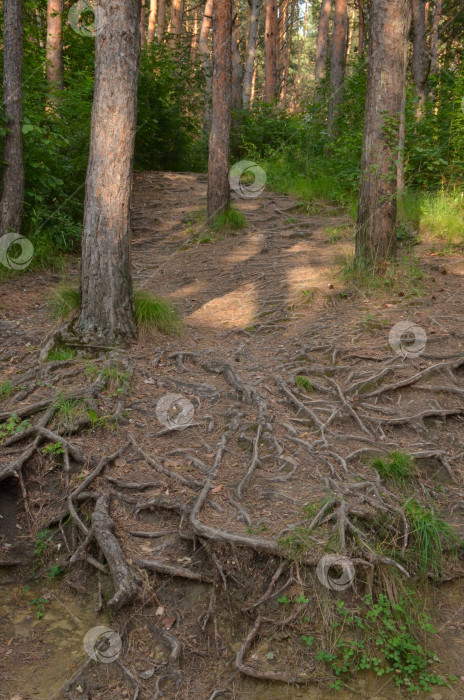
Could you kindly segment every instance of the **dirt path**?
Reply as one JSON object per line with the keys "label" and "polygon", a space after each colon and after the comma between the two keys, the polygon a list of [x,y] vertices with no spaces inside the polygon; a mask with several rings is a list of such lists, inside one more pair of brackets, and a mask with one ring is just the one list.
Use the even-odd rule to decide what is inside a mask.
{"label": "dirt path", "polygon": [[[401,489],[385,488],[363,457],[397,449],[416,455],[422,486],[455,525],[462,528],[464,505],[462,489],[463,419],[462,257],[433,257],[424,249],[425,292],[413,297],[400,290],[395,299],[370,298],[343,288],[336,273],[341,256],[351,252],[349,221],[344,214],[321,205],[317,214],[308,214],[291,198],[266,192],[261,198],[234,201],[248,219],[249,227],[238,235],[212,236],[198,221],[207,194],[205,176],[173,173],[136,174],[133,203],[134,285],[174,300],[187,320],[183,338],[141,338],[126,356],[115,356],[112,362],[133,372],[130,395],[123,399],[118,430],[96,428],[71,440],[84,454],[99,457],[113,453],[130,438],[135,442],[90,487],[102,490],[110,483],[116,495],[110,512],[125,556],[152,599],[113,621],[128,643],[122,661],[134,674],[154,667],[156,676],[138,677],[142,698],[150,698],[172,640],[164,634],[169,629],[182,644],[181,673],[171,667],[165,697],[209,699],[216,689],[228,688],[233,698],[325,697],[317,684],[327,683],[328,674],[313,656],[302,656],[299,626],[289,642],[283,627],[270,627],[242,646],[256,621],[257,611],[280,620],[276,594],[307,595],[310,609],[336,605],[325,598],[327,592],[314,577],[307,578],[305,563],[314,569],[336,532],[340,538],[334,549],[356,559],[360,591],[373,562],[387,579],[392,568],[377,559],[372,527],[386,510],[399,520]],[[45,274],[16,278],[1,290],[1,370],[17,386],[31,381],[31,371],[41,382],[26,395],[5,399],[0,411],[27,404],[85,384],[85,360],[36,370],[36,348],[52,323],[45,299],[59,277]],[[36,685],[20,671],[29,656],[25,636],[32,646],[54,629],[50,622],[10,616],[11,596],[2,588],[6,624],[0,624],[0,646],[14,650],[3,661],[2,675],[11,695],[48,699],[79,665],[67,665],[61,677]],[[65,494],[90,473],[90,465],[74,465],[67,483],[57,463],[38,453],[24,472],[34,536],[62,510]],[[464,614],[457,604],[463,586],[447,582],[427,594],[441,632],[436,645],[446,658],[445,672],[458,674],[462,657]],[[393,352],[388,340],[392,326],[407,319],[425,330],[428,344],[420,355],[406,358]],[[19,502],[17,515],[11,515],[11,493],[21,498],[10,478],[4,492],[10,500],[3,545],[5,559],[24,556],[24,544],[13,535],[16,525],[27,531]],[[94,698],[129,697],[121,688],[121,669],[113,664],[105,669],[106,682],[93,671]],[[82,565],[50,593],[52,602],[82,587],[81,594],[95,590],[96,580]],[[254,674],[294,681],[303,670],[315,683],[308,690],[246,679]],[[157,561],[206,581],[186,585],[180,578],[153,573],[147,562]],[[357,691],[365,698],[397,697],[392,685],[374,695],[385,683],[369,677]],[[97,396],[95,407],[100,416],[112,415],[119,400],[114,391]],[[19,455],[17,444],[2,450],[0,471]],[[440,690],[441,697],[464,697],[462,680],[454,690]],[[243,649],[245,674],[236,671],[235,656]],[[290,537],[290,561],[286,565],[281,542]],[[167,532],[161,537],[134,537],[133,532]],[[25,611],[29,602],[16,591],[16,599]],[[76,268],[69,270],[65,279],[78,282]],[[146,624],[147,618],[157,624],[154,638]],[[362,528],[366,542],[360,541],[352,527]],[[34,583],[34,596],[43,594],[41,581]],[[214,596],[208,580],[217,580]],[[323,620],[312,630],[317,638]]]}

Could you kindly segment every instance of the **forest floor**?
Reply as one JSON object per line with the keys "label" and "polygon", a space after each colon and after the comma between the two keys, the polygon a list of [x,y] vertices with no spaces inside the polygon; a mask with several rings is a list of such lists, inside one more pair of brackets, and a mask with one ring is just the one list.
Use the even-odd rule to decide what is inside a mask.
{"label": "forest floor", "polygon": [[[214,235],[200,224],[206,197],[206,177],[198,174],[136,173],[133,206],[133,268],[135,285],[176,302],[187,323],[182,337],[142,337],[131,350],[39,364],[38,348],[55,325],[47,299],[61,281],[57,274],[33,273],[9,280],[0,291],[0,377],[16,388],[0,404],[0,423],[14,410],[18,418],[5,433],[0,455],[0,674],[2,699],[99,698],[254,698],[332,698],[330,667],[315,655],[327,643],[327,628],[336,629],[340,601],[354,608],[362,595],[381,586],[398,600],[408,575],[416,582],[421,562],[406,557],[417,535],[405,522],[405,501],[431,502],[464,535],[464,363],[462,293],[464,254],[437,254],[426,242],[415,248],[423,278],[414,290],[406,280],[396,279],[394,293],[366,293],[340,282],[340,260],[352,251],[352,224],[344,212],[321,203],[310,212],[293,198],[266,192],[259,198],[233,202],[247,216],[248,227],[234,235]],[[431,698],[464,698],[464,619],[462,567],[459,557],[447,564],[446,574],[431,565],[418,604],[436,624],[430,647],[443,660],[438,672],[458,676],[451,688],[434,688]],[[122,638],[122,651],[114,663],[87,663],[81,639],[95,625],[109,625]],[[406,485],[382,481],[372,466],[372,457],[395,451],[414,455],[417,472]],[[392,676],[363,675],[343,686],[339,698],[402,698]],[[426,331],[426,349],[415,357],[394,352],[388,340],[391,328],[405,320]],[[316,574],[316,565],[327,552],[342,554],[337,571],[353,571],[354,579],[339,592]],[[70,263],[65,282],[78,285],[77,263]],[[302,645],[302,634],[315,640]]]}

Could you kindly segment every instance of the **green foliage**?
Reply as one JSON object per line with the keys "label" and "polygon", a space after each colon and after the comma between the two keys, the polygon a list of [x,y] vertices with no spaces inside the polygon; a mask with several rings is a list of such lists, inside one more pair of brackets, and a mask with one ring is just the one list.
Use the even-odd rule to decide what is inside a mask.
{"label": "green foliage", "polygon": [[149,334],[156,331],[169,335],[176,335],[180,333],[183,327],[182,317],[176,308],[169,302],[161,297],[156,296],[146,291],[139,290],[134,293],[135,311],[137,327],[143,333]]}
{"label": "green foliage", "polygon": [[72,360],[76,355],[76,350],[73,348],[54,346],[49,352],[46,359],[47,362],[66,361]]}
{"label": "green foliage", "polygon": [[40,597],[36,598],[28,603],[35,608],[35,616],[37,620],[43,618],[44,614],[44,609],[45,605],[50,604],[50,600],[46,598]]}
{"label": "green foliage", "polygon": [[464,541],[458,535],[452,526],[436,513],[431,505],[422,505],[413,499],[409,499],[404,506],[404,511],[410,527],[410,533],[412,540],[412,546],[407,551],[423,574],[430,573],[441,576],[443,572],[443,554],[446,549],[456,556],[458,547],[462,547]]}
{"label": "green foliage", "polygon": [[340,273],[341,278],[343,283],[348,284],[355,289],[373,292],[378,295],[397,295],[403,297],[420,296],[424,291],[424,274],[420,267],[417,259],[410,254],[405,254],[396,261],[387,262],[381,265],[372,266],[359,262],[353,258],[346,261]]}
{"label": "green foliage", "polygon": [[16,413],[12,413],[10,417],[5,422],[0,424],[0,444],[7,438],[24,431],[31,427],[31,421],[28,419],[22,420],[18,417]]}
{"label": "green foliage", "polygon": [[57,442],[48,445],[43,448],[42,447],[41,453],[45,455],[50,455],[55,456],[60,454],[64,454],[65,451],[61,442]]}
{"label": "green foliage", "polygon": [[[403,596],[398,603],[391,602],[383,592],[374,603],[372,596],[366,596],[361,604],[350,610],[343,601],[337,601],[332,629],[337,631],[334,640],[326,649],[319,649],[316,658],[330,667],[334,676],[334,680],[330,687],[340,689],[343,683],[355,673],[360,671],[369,670],[379,677],[392,673],[395,685],[410,692],[432,691],[435,686],[449,686],[449,682],[433,669],[433,665],[439,662],[437,656],[426,649],[418,639],[419,635],[434,634],[435,630],[431,624],[428,616],[413,609],[411,596]],[[302,639],[308,646],[306,634]]]}
{"label": "green foliage", "polygon": [[314,388],[311,382],[306,376],[302,375],[296,375],[295,378],[295,383],[299,388],[308,393],[314,392]]}
{"label": "green foliage", "polygon": [[15,389],[15,388],[11,382],[7,379],[5,379],[0,385],[0,401],[2,401],[9,397],[14,393]]}
{"label": "green foliage", "polygon": [[416,474],[416,467],[414,459],[409,455],[398,451],[394,451],[383,457],[379,457],[372,460],[371,466],[378,471],[379,475],[384,479],[391,479],[395,481],[400,485],[404,485],[410,481]]}
{"label": "green foliage", "polygon": [[214,230],[223,234],[229,234],[246,228],[247,224],[247,220],[244,214],[237,209],[232,207],[216,216],[210,226]]}
{"label": "green foliage", "polygon": [[47,573],[47,577],[51,579],[57,578],[58,577],[64,572],[64,568],[59,565],[55,563],[55,564],[51,565]]}
{"label": "green foliage", "polygon": [[42,564],[44,559],[44,555],[52,542],[52,535],[50,530],[44,530],[39,532],[36,538],[34,545],[34,555]]}

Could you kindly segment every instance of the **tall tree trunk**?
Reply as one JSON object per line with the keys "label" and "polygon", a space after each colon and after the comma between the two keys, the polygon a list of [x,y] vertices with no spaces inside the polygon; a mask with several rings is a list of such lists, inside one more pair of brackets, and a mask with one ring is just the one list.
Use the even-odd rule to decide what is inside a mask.
{"label": "tall tree trunk", "polygon": [[212,119],[209,143],[208,188],[207,202],[208,220],[213,220],[215,216],[229,208],[230,198],[229,173],[229,150],[231,111],[232,36],[233,0],[213,0],[213,44]]}
{"label": "tall tree trunk", "polygon": [[354,23],[353,17],[348,7],[347,28],[346,43],[345,62],[345,66],[347,65],[351,52],[353,31]]}
{"label": "tall tree trunk", "polygon": [[252,85],[255,65],[257,46],[259,23],[259,19],[261,0],[252,0],[249,21],[249,28],[244,76],[243,83],[243,105],[244,109],[249,109],[251,100]]}
{"label": "tall tree trunk", "polygon": [[239,40],[240,40],[239,31],[239,18],[238,12],[233,23],[232,44],[232,109],[238,112],[241,108],[242,104],[242,74],[243,74]]}
{"label": "tall tree trunk", "polygon": [[195,7],[194,12],[194,18],[192,38],[191,45],[191,56],[192,64],[195,64],[197,55],[198,41],[198,9],[199,8]]}
{"label": "tall tree trunk", "polygon": [[435,75],[438,70],[438,55],[439,33],[439,29],[442,11],[442,0],[435,0],[432,31],[430,62],[430,71],[431,75]]}
{"label": "tall tree trunk", "polygon": [[146,17],[145,10],[146,0],[141,0],[141,4],[140,25],[140,38],[141,46],[143,46],[146,42]]}
{"label": "tall tree trunk", "polygon": [[23,27],[22,0],[3,0],[3,14],[4,30],[3,43],[4,47],[3,66],[3,108],[7,132],[3,141],[3,170],[2,197],[0,203],[0,235],[11,232],[20,233],[23,207],[24,187],[24,175],[22,133],[22,78],[23,56]]}
{"label": "tall tree trunk", "polygon": [[156,26],[157,10],[158,0],[150,0],[150,5],[149,18],[147,40],[148,44],[153,43],[156,31]]}
{"label": "tall tree trunk", "polygon": [[130,203],[133,159],[137,112],[137,84],[140,49],[140,0],[101,0],[100,11],[104,11],[105,21],[95,38],[95,82],[91,126],[90,149],[86,183],[81,266],[81,312],[75,328],[83,339],[94,344],[110,344],[135,338],[136,332],[130,261]]}
{"label": "tall tree trunk", "polygon": [[398,155],[398,135],[401,117],[406,69],[407,20],[409,0],[370,0],[367,90],[361,168],[361,180],[358,210],[356,240],[356,260],[360,263],[377,264],[394,255],[396,240],[397,199],[396,163]]}
{"label": "tall tree trunk", "polygon": [[49,87],[53,90],[63,90],[64,85],[63,80],[63,57],[62,24],[63,0],[48,0],[47,5],[47,27],[46,48],[47,70],[47,80]]}
{"label": "tall tree trunk", "polygon": [[171,44],[174,45],[179,41],[182,31],[183,18],[184,8],[184,0],[172,0],[171,9]]}
{"label": "tall tree trunk", "polygon": [[348,25],[347,4],[347,0],[335,0],[334,22],[330,66],[330,93],[328,115],[328,130],[330,134],[334,133],[335,122],[338,115],[339,106],[343,98],[344,81],[345,73],[346,41]]}
{"label": "tall tree trunk", "polygon": [[426,89],[425,85],[426,81],[427,55],[426,30],[426,4],[425,0],[412,0],[413,42],[412,64],[411,68],[412,72],[412,77],[418,99],[418,104],[416,113],[416,117],[420,118],[423,113],[426,97]]}
{"label": "tall tree trunk", "polygon": [[325,79],[328,54],[329,40],[329,23],[332,4],[332,0],[322,0],[321,8],[320,12],[316,45],[315,76],[315,101],[319,101],[321,95],[319,88],[321,81]]}
{"label": "tall tree trunk", "polygon": [[206,0],[203,19],[199,39],[199,52],[201,56],[201,61],[205,79],[205,104],[204,123],[205,129],[208,129],[211,118],[211,105],[210,105],[212,89],[212,67],[209,44],[209,35],[212,24],[213,12],[213,0]]}
{"label": "tall tree trunk", "polygon": [[[403,89],[400,114],[399,141],[398,145],[397,168],[397,185],[398,197],[401,197],[405,189],[405,168],[404,157],[405,147],[406,125],[406,116],[405,112],[406,104],[406,79],[403,85]],[[412,17],[411,6],[408,2],[406,25],[406,36],[409,37]],[[404,44],[404,60],[406,67],[408,60],[408,40]]]}
{"label": "tall tree trunk", "polygon": [[265,42],[265,81],[266,101],[269,103],[273,102],[276,96],[277,88],[277,47],[278,29],[277,6],[276,0],[266,0]]}
{"label": "tall tree trunk", "polygon": [[295,0],[292,0],[291,5],[290,12],[287,18],[286,40],[283,61],[282,77],[281,86],[280,99],[281,105],[285,108],[287,100],[288,77],[289,73],[290,65],[293,30],[295,18],[295,7],[296,5]]}
{"label": "tall tree trunk", "polygon": [[159,0],[158,5],[158,16],[157,39],[160,43],[163,39],[165,31],[166,17],[166,0]]}
{"label": "tall tree trunk", "polygon": [[363,58],[364,54],[364,24],[365,26],[364,17],[364,4],[363,0],[358,0],[359,21],[358,26],[358,56]]}

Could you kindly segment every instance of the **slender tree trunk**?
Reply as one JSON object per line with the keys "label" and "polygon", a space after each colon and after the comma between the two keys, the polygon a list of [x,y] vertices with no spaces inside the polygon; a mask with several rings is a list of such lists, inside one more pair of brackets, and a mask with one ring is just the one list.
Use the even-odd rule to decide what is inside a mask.
{"label": "slender tree trunk", "polygon": [[24,176],[22,130],[22,78],[23,56],[23,27],[22,0],[3,0],[3,14],[4,30],[3,43],[4,47],[3,64],[3,105],[5,125],[7,132],[3,140],[3,170],[2,197],[0,203],[0,235],[11,232],[20,233],[23,207],[24,187]]}
{"label": "slender tree trunk", "polygon": [[102,343],[106,345],[135,338],[136,332],[130,261],[130,203],[133,159],[137,112],[137,83],[140,48],[140,0],[102,0],[98,7],[104,13],[104,20],[95,38],[95,82],[91,126],[90,148],[86,184],[81,267],[81,310],[75,328],[84,341],[94,344]]}
{"label": "slender tree trunk", "polygon": [[157,33],[157,37],[158,43],[162,41],[164,37],[166,20],[166,0],[158,0],[158,20]]}
{"label": "slender tree trunk", "polygon": [[233,0],[214,0],[213,7],[213,42],[212,119],[209,143],[208,189],[207,201],[208,213],[208,220],[213,220],[215,216],[229,208],[230,197],[229,174],[229,150],[231,111],[232,36]]}
{"label": "slender tree trunk", "polygon": [[232,109],[237,112],[240,111],[242,104],[242,77],[243,73],[239,42],[240,38],[239,33],[239,18],[238,12],[233,23],[232,46]]}
{"label": "slender tree trunk", "polygon": [[182,29],[184,8],[184,0],[172,0],[171,9],[171,44],[174,45],[178,42],[182,33]]}
{"label": "slender tree trunk", "polygon": [[[400,114],[399,142],[398,146],[397,169],[397,185],[398,197],[401,197],[405,189],[405,168],[404,157],[405,147],[406,125],[406,116],[405,112],[406,102],[406,79],[403,85],[403,89]],[[408,3],[406,25],[406,37],[409,37],[412,17],[411,9],[411,5]],[[407,67],[408,60],[408,40],[404,44],[404,62]]]}
{"label": "slender tree trunk", "polygon": [[199,52],[201,56],[202,67],[205,78],[205,102],[204,125],[205,129],[208,129],[211,118],[211,106],[212,80],[212,67],[209,44],[209,35],[212,24],[213,12],[213,0],[206,0],[203,19],[199,39]]}
{"label": "slender tree trunk", "polygon": [[198,41],[198,10],[199,9],[195,8],[194,13],[194,18],[192,38],[191,45],[191,56],[192,64],[195,64],[197,55]]}
{"label": "slender tree trunk", "polygon": [[63,90],[64,85],[63,78],[63,57],[62,24],[63,0],[48,0],[47,5],[47,30],[46,47],[47,69],[47,80],[49,87],[53,90]]}
{"label": "slender tree trunk", "polygon": [[140,38],[141,46],[143,46],[146,42],[146,17],[145,10],[146,0],[141,0],[141,4],[140,25]]}
{"label": "slender tree trunk", "polygon": [[432,75],[436,75],[438,68],[438,55],[439,33],[439,29],[442,11],[442,0],[435,0],[432,31],[430,60],[430,72]]}
{"label": "slender tree trunk", "polygon": [[285,108],[287,100],[288,78],[290,66],[291,52],[293,33],[293,29],[295,17],[295,8],[296,2],[292,0],[289,16],[287,18],[287,22],[286,39],[283,64],[280,99],[281,105]]}
{"label": "slender tree trunk", "polygon": [[346,41],[348,24],[347,5],[347,0],[335,0],[334,24],[330,64],[330,91],[328,115],[328,130],[330,134],[334,133],[335,122],[338,115],[339,107],[343,97],[345,71]]}
{"label": "slender tree trunk", "polygon": [[254,72],[256,57],[258,35],[259,23],[259,19],[261,0],[252,0],[249,21],[249,29],[247,47],[247,52],[243,83],[243,105],[244,109],[249,109],[251,100],[252,84]]}
{"label": "slender tree trunk", "polygon": [[413,42],[412,64],[411,68],[412,72],[412,78],[415,85],[416,92],[418,99],[418,104],[416,114],[417,119],[422,116],[426,98],[426,85],[427,52],[426,33],[426,4],[424,0],[412,0]]}
{"label": "slender tree trunk", "polygon": [[354,22],[349,8],[348,7],[347,28],[346,44],[345,61],[345,66],[347,65],[350,54],[351,54],[352,40]]}
{"label": "slender tree trunk", "polygon": [[332,4],[332,0],[322,0],[320,13],[316,46],[315,75],[315,101],[319,101],[321,95],[318,89],[321,81],[325,79],[326,75],[329,41],[329,23]]}
{"label": "slender tree trunk", "polygon": [[278,22],[277,43],[276,41],[277,49],[276,59],[277,71],[277,84],[280,91],[283,68],[287,27],[288,4],[288,0],[280,0],[280,3],[278,7]]}
{"label": "slender tree trunk", "polygon": [[265,79],[266,101],[269,103],[273,102],[276,96],[277,88],[277,45],[278,31],[277,4],[276,0],[266,0],[265,42]]}
{"label": "slender tree trunk", "polygon": [[150,0],[150,7],[149,16],[148,31],[147,40],[148,44],[153,43],[156,31],[156,24],[157,10],[158,0]]}
{"label": "slender tree trunk", "polygon": [[394,255],[396,239],[397,195],[396,163],[398,156],[398,140],[406,72],[407,17],[409,0],[370,0],[367,90],[361,170],[361,177],[356,236],[356,260],[360,263],[376,264],[384,261]]}
{"label": "slender tree trunk", "polygon": [[363,58],[364,54],[364,24],[365,26],[364,17],[364,4],[363,0],[358,0],[359,19],[358,28],[358,56]]}

